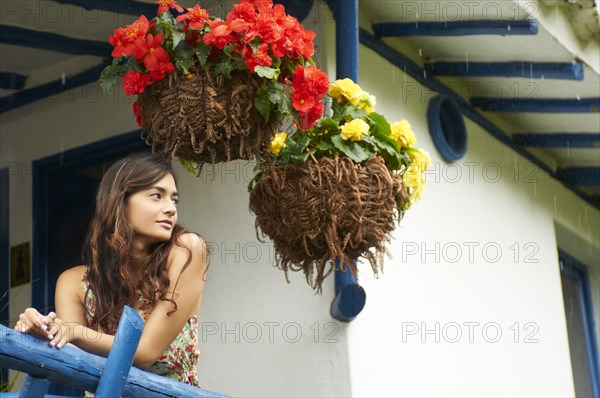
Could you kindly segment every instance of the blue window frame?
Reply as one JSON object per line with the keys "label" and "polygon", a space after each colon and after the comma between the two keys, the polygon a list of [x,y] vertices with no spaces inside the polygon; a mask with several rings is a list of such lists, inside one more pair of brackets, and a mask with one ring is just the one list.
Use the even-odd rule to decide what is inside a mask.
{"label": "blue window frame", "polygon": [[598,354],[592,297],[587,270],[584,265],[564,252],[559,251],[563,292],[568,331],[574,382],[577,396],[600,397],[599,385],[600,372],[598,364]]}
{"label": "blue window frame", "polygon": [[[9,313],[8,309],[9,295],[9,280],[10,276],[9,271],[9,217],[9,177],[8,168],[2,168],[0,171],[0,274],[0,323],[9,325]],[[8,370],[0,367],[0,380],[4,381],[8,381]]]}

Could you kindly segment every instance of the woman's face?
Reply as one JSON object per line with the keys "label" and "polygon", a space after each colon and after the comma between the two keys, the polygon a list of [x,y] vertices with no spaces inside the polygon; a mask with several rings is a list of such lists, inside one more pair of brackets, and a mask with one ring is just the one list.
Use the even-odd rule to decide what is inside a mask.
{"label": "woman's face", "polygon": [[177,221],[177,211],[178,195],[174,179],[171,174],[167,174],[150,187],[132,194],[128,199],[126,212],[129,223],[134,227],[136,245],[139,249],[146,250],[151,244],[162,242],[170,239],[174,227]]}

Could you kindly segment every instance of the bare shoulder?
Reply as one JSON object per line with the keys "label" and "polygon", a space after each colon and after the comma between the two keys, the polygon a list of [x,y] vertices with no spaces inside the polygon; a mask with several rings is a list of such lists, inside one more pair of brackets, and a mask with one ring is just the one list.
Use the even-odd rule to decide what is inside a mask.
{"label": "bare shoulder", "polygon": [[188,232],[181,235],[176,243],[173,247],[173,251],[182,251],[187,254],[190,252],[194,256],[199,255],[204,256],[206,252],[206,245],[203,239],[197,234]]}
{"label": "bare shoulder", "polygon": [[64,283],[70,285],[80,284],[83,279],[85,273],[86,267],[85,265],[81,265],[74,267],[70,268],[62,272],[60,275],[57,283]]}
{"label": "bare shoulder", "polygon": [[86,269],[86,265],[82,265],[73,267],[66,270],[61,273],[56,283],[56,296],[69,297],[76,297],[78,301],[83,301],[83,293],[82,282]]}
{"label": "bare shoulder", "polygon": [[178,238],[177,243],[173,245],[170,253],[169,254],[171,264],[180,264],[181,267],[190,257],[191,262],[189,266],[203,268],[206,260],[206,255],[207,251],[205,242],[201,237],[194,233],[184,233]]}

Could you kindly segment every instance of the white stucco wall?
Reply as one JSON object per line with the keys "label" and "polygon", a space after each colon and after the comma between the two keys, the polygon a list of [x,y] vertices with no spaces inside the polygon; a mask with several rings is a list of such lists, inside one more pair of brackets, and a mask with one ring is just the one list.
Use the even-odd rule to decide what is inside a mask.
{"label": "white stucco wall", "polygon": [[[598,212],[528,161],[500,143],[467,118],[468,148],[466,156],[454,164],[445,163],[437,153],[429,135],[426,118],[427,101],[420,100],[423,88],[413,96],[403,96],[403,83],[418,84],[362,46],[360,83],[367,89],[376,88],[379,110],[392,120],[408,117],[418,137],[418,146],[427,149],[433,160],[422,201],[407,213],[390,247],[393,258],[387,260],[384,275],[376,281],[365,265],[361,282],[367,292],[367,307],[348,329],[353,396],[574,396],[564,310],[554,222],[565,224],[589,246],[598,246]],[[591,273],[598,275],[597,258]],[[515,173],[515,161],[519,166],[520,173]]]}
{"label": "white stucco wall", "polygon": [[[368,295],[364,311],[350,324],[341,324],[328,316],[334,288],[332,278],[325,282],[323,296],[314,296],[300,274],[291,274],[292,284],[286,284],[282,272],[272,267],[273,247],[256,241],[253,216],[248,211],[247,185],[253,165],[237,161],[217,168],[213,180],[207,173],[196,179],[177,166],[181,195],[180,222],[203,235],[213,252],[200,314],[201,352],[199,371],[202,387],[234,396],[574,396],[557,250],[560,246],[590,266],[590,277],[596,293],[596,322],[598,317],[598,256],[600,217],[597,211],[466,119],[469,141],[467,155],[452,167],[440,159],[428,134],[426,118],[427,101],[421,99],[421,90],[415,96],[403,96],[403,83],[419,84],[361,45],[360,54],[360,84],[378,98],[378,111],[390,119],[408,118],[418,135],[418,145],[430,153],[433,161],[423,199],[407,213],[389,248],[393,257],[386,260],[384,274],[375,281],[367,264],[361,267],[360,280]],[[2,164],[21,167],[10,178],[10,242],[16,244],[31,240],[31,161],[135,129],[130,100],[120,96],[95,101],[90,88],[86,96],[65,94],[55,102],[44,101],[0,116],[0,155]],[[319,60],[334,79],[333,24],[320,17],[306,19],[305,26],[319,31]],[[31,286],[11,290],[10,315],[14,317],[29,304]],[[527,175],[538,181],[528,183]],[[516,176],[514,162],[520,166]]]}

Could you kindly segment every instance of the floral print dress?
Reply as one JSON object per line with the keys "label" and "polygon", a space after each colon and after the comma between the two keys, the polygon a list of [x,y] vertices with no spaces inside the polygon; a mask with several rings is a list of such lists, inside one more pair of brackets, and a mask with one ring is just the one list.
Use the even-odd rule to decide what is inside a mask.
{"label": "floral print dress", "polygon": [[[148,370],[153,373],[173,379],[177,381],[200,387],[196,369],[199,357],[198,338],[198,315],[195,314],[190,316],[188,320],[171,344]],[[88,291],[88,285],[84,275],[83,283],[84,291],[88,293],[85,298],[85,305],[88,311],[86,311],[87,327],[91,327],[91,315],[95,314],[96,297],[90,288]],[[153,309],[147,300],[140,294],[139,302],[140,306],[138,312],[145,322]]]}

